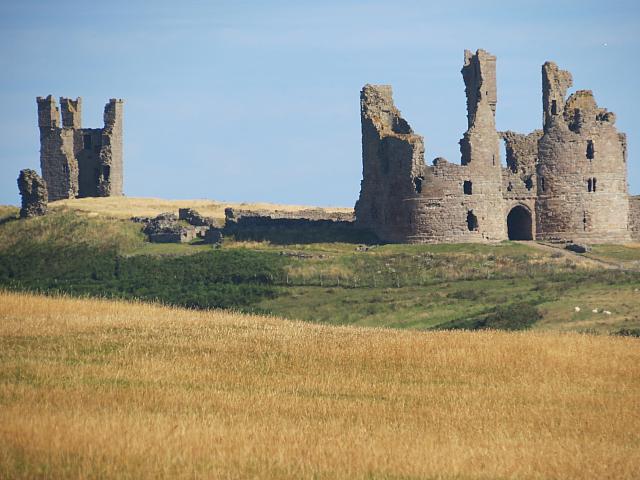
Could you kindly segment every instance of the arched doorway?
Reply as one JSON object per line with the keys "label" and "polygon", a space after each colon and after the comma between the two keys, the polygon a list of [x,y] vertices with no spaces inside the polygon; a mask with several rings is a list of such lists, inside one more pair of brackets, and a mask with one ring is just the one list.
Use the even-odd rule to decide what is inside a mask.
{"label": "arched doorway", "polygon": [[525,207],[521,205],[518,205],[512,208],[507,217],[508,236],[509,240],[533,240],[532,227],[532,219],[531,212]]}

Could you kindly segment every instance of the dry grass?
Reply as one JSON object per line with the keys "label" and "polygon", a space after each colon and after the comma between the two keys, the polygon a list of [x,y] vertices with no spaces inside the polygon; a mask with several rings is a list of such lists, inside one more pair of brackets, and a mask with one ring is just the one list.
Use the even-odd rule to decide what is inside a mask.
{"label": "dry grass", "polygon": [[[104,197],[102,198],[87,198],[68,200],[63,200],[50,203],[49,207],[54,210],[66,207],[76,210],[117,218],[129,218],[133,216],[154,216],[168,211],[177,213],[179,208],[193,208],[203,215],[212,217],[224,221],[224,210],[228,207],[256,210],[293,212],[316,207],[272,204],[268,203],[232,203],[207,200],[171,200],[150,198]],[[353,212],[352,208],[329,207],[322,209],[328,212]]]}
{"label": "dry grass", "polygon": [[333,328],[223,312],[198,312],[132,303],[42,297],[0,292],[0,478],[197,478],[532,478],[619,479],[640,477],[640,342],[636,339],[541,333],[457,332],[423,333],[371,329]]}

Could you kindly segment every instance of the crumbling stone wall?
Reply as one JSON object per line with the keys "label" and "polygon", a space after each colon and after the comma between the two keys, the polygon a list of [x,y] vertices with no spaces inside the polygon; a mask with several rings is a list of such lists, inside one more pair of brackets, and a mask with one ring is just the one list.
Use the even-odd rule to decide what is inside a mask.
{"label": "crumbling stone wall", "polygon": [[405,199],[415,196],[424,178],[424,153],[423,138],[415,134],[393,103],[391,86],[383,86],[365,85],[361,92],[361,113],[363,168],[363,176],[360,198],[356,204],[355,209],[358,226],[369,228],[380,238],[390,241],[403,242],[411,232],[411,227],[408,223],[409,213],[403,204]]}
{"label": "crumbling stone wall", "polygon": [[537,179],[536,170],[538,150],[538,143],[543,134],[542,130],[536,130],[529,134],[521,134],[511,131],[499,132],[505,144],[507,169],[503,169],[503,193],[505,197],[510,198],[514,196],[531,198],[535,198],[537,194]]}
{"label": "crumbling stone wall", "polygon": [[320,209],[308,209],[295,212],[275,211],[245,210],[228,208],[225,211],[225,224],[223,232],[225,236],[233,236],[238,240],[253,240],[260,241],[267,240],[273,243],[310,243],[339,241],[344,242],[378,242],[377,238],[358,228],[355,224],[353,214],[332,212],[328,213]]}
{"label": "crumbling stone wall", "polygon": [[25,169],[20,172],[17,182],[22,201],[20,213],[20,218],[25,218],[45,215],[47,212],[47,203],[48,195],[46,182],[33,170]]}
{"label": "crumbling stone wall", "polygon": [[188,222],[190,225],[203,227],[206,226],[216,226],[216,222],[213,218],[207,217],[202,216],[199,212],[190,208],[180,208],[179,210],[178,219]]}
{"label": "crumbling stone wall", "polygon": [[[548,239],[614,242],[629,241],[628,196],[626,188],[626,138],[614,128],[615,115],[598,107],[590,91],[580,91],[565,99],[573,78],[549,61],[543,67],[543,128],[526,135],[509,131],[497,133],[495,125],[495,113],[497,105],[496,57],[483,50],[474,53],[466,50],[462,71],[467,99],[468,128],[460,142],[461,163],[453,164],[442,158],[436,158],[431,166],[425,165],[423,138],[413,132],[393,103],[390,86],[365,85],[361,93],[363,176],[360,195],[355,208],[357,226],[374,231],[384,242],[455,242],[498,241],[506,239]],[[501,168],[499,140],[505,141],[507,168]]]}
{"label": "crumbling stone wall", "polygon": [[98,162],[99,166],[97,184],[97,196],[119,196],[123,194],[123,152],[122,145],[123,123],[123,101],[120,99],[110,99],[104,110],[104,127],[101,133],[101,145]]}
{"label": "crumbling stone wall", "polygon": [[499,132],[505,144],[507,169],[502,168],[502,194],[506,203],[507,219],[510,212],[517,208],[524,208],[530,218],[531,239],[536,238],[535,223],[535,204],[538,190],[537,167],[538,142],[543,133],[540,129],[528,134],[521,134],[511,131]]}
{"label": "crumbling stone wall", "polygon": [[629,199],[629,228],[631,237],[633,241],[640,242],[640,195],[638,196],[631,196]]}
{"label": "crumbling stone wall", "polygon": [[41,150],[40,159],[42,174],[48,186],[49,201],[69,198],[122,195],[123,171],[122,146],[122,134],[123,100],[111,99],[105,107],[104,116],[105,127],[101,129],[82,128],[82,99],[60,98],[60,109],[52,95],[37,98]]}

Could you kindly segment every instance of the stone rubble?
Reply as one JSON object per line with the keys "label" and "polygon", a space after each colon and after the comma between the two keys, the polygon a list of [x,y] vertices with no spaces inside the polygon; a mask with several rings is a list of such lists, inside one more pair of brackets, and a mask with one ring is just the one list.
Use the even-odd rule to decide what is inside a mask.
{"label": "stone rubble", "polygon": [[217,227],[214,220],[209,218],[204,217],[194,210],[190,209],[179,209],[179,217],[170,212],[163,213],[153,218],[147,217],[132,217],[131,221],[144,224],[143,232],[148,236],[150,242],[157,243],[188,243],[198,238],[202,238],[204,243],[219,244],[223,240],[221,229]]}

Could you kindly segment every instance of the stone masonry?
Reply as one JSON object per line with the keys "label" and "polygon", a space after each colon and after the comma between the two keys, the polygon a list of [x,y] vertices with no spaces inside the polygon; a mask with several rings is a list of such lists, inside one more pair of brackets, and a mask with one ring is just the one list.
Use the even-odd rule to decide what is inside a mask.
{"label": "stone masonry", "polygon": [[20,211],[20,217],[25,218],[45,215],[47,212],[47,203],[48,195],[46,182],[33,170],[25,169],[21,171],[17,180],[18,186],[22,200],[22,207]]}
{"label": "stone masonry", "polygon": [[119,99],[111,99],[104,108],[104,128],[81,128],[82,99],[60,98],[60,108],[50,94],[47,98],[37,97],[41,149],[40,158],[42,174],[48,186],[49,201],[81,197],[119,196],[123,194],[123,156],[122,141],[123,119],[123,101]]}
{"label": "stone masonry", "polygon": [[[363,174],[360,196],[355,208],[357,226],[373,231],[382,241],[418,243],[443,242],[475,242],[536,239],[567,242],[608,243],[626,243],[640,231],[640,201],[630,199],[627,189],[626,168],[627,157],[626,136],[615,129],[615,114],[597,106],[591,91],[578,91],[566,98],[567,89],[572,85],[572,75],[549,61],[542,66],[543,129],[527,134],[496,131],[495,116],[497,104],[496,57],[483,50],[475,52],[465,51],[462,73],[466,91],[468,128],[460,141],[461,163],[454,164],[437,157],[430,166],[425,163],[423,137],[415,134],[393,103],[391,86],[385,85],[364,85],[361,94],[361,107]],[[500,140],[505,142],[507,168],[502,167],[500,157]]]}
{"label": "stone masonry", "polygon": [[633,241],[640,242],[640,196],[633,196],[628,200],[630,200],[629,207],[629,215],[631,231],[631,236]]}

